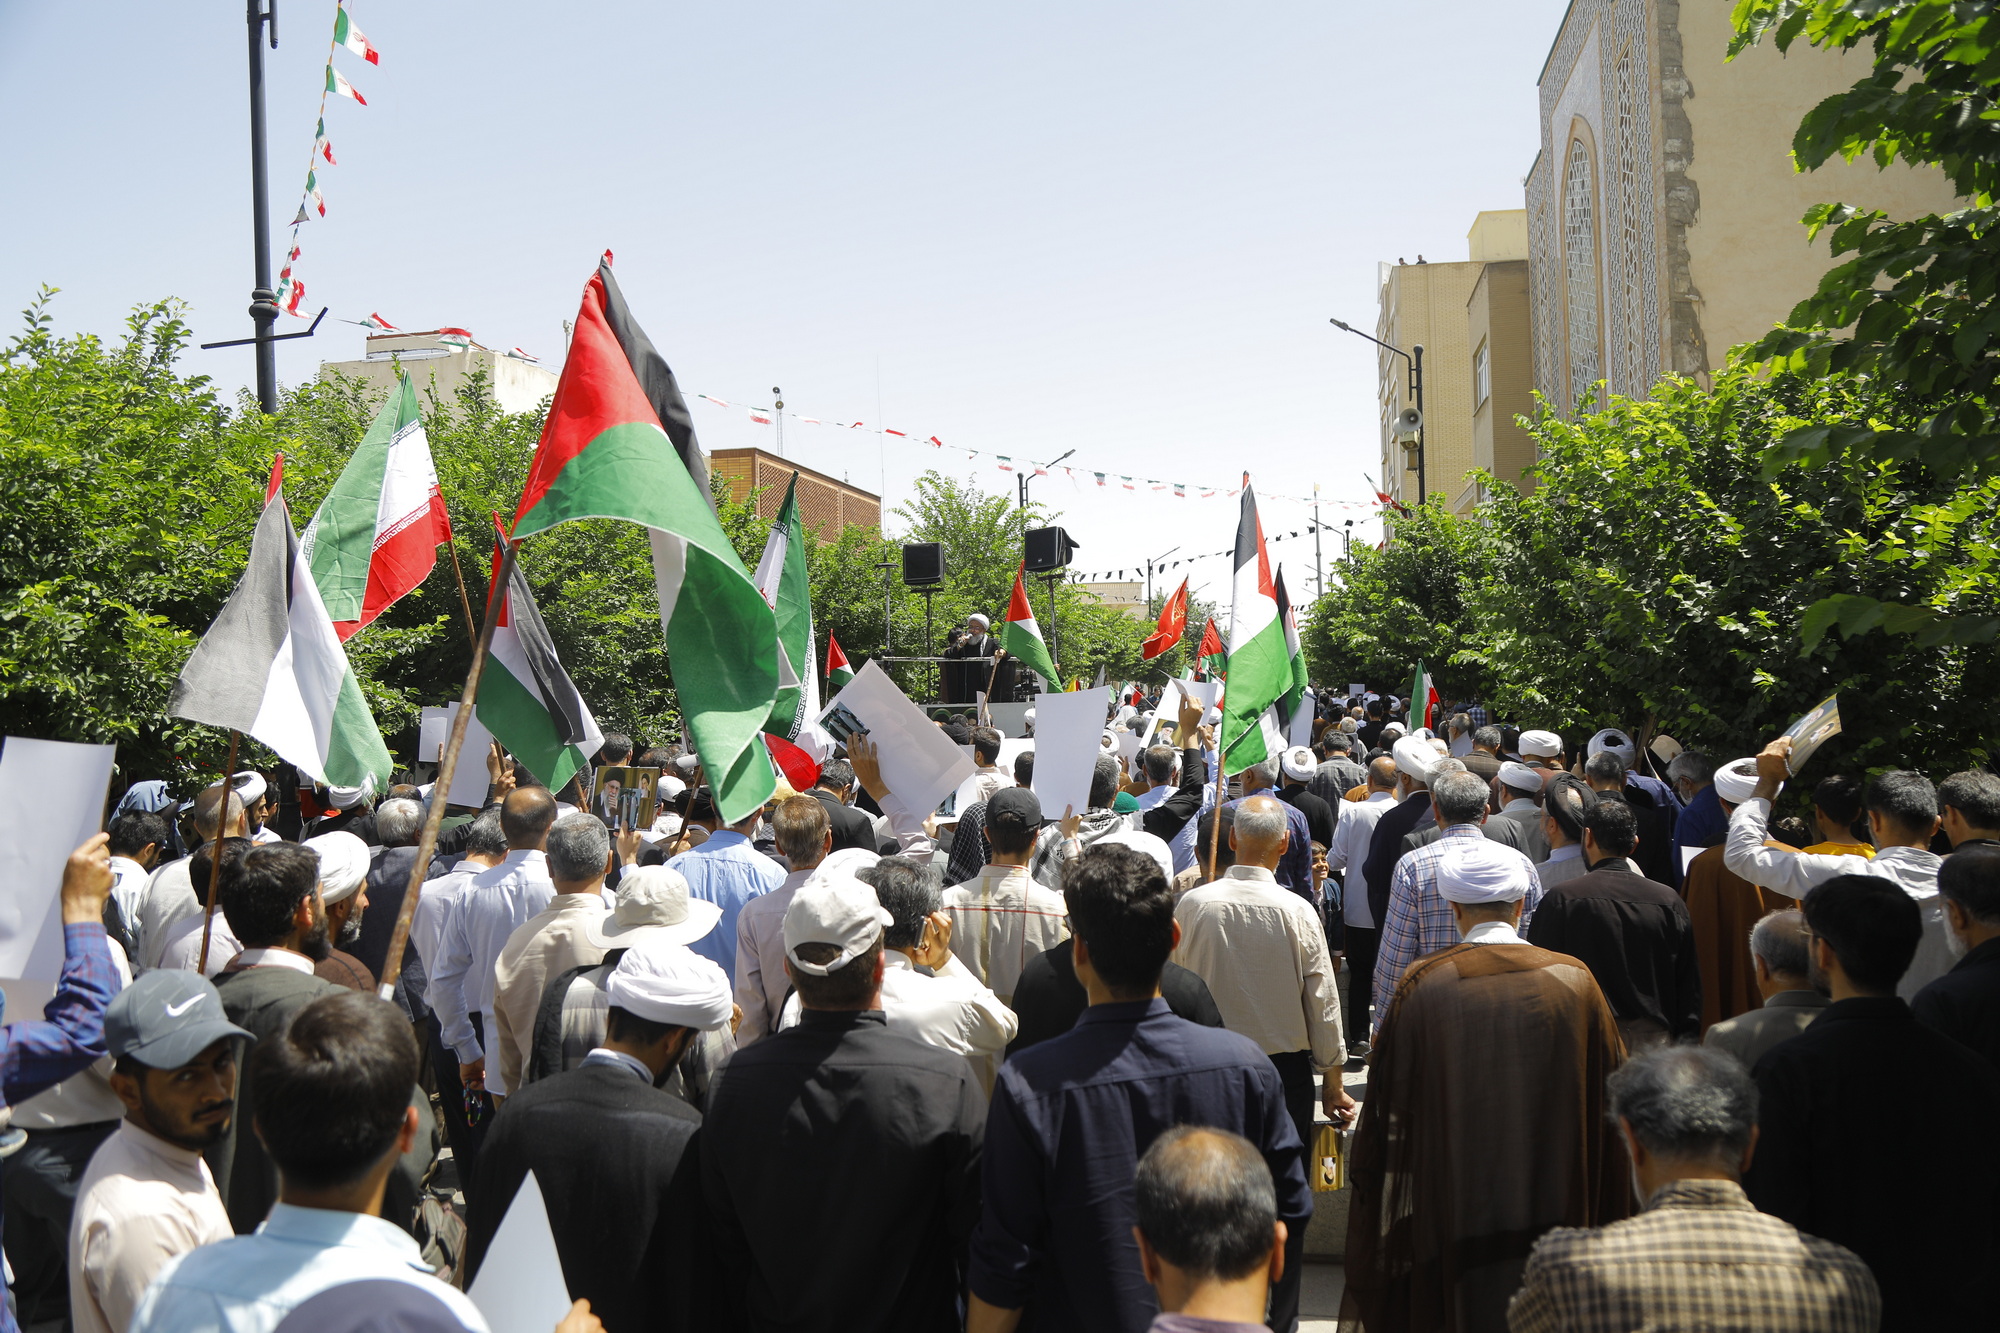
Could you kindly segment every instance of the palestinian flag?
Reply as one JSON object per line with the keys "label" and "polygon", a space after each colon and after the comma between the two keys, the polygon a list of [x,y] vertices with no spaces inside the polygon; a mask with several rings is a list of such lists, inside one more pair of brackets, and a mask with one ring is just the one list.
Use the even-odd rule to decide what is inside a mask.
{"label": "palestinian flag", "polygon": [[[517,558],[506,588],[489,612],[497,617],[475,707],[477,720],[552,791],[560,792],[600,749],[604,738],[582,697],[562,665]],[[503,534],[497,534],[492,579],[498,580]]]}
{"label": "palestinian flag", "polygon": [[1206,621],[1197,649],[1196,660],[1198,668],[1204,676],[1221,674],[1227,667],[1227,654],[1223,646],[1220,635],[1211,618]]}
{"label": "palestinian flag", "polygon": [[707,486],[707,473],[674,375],[633,321],[612,275],[608,252],[584,291],[569,353],[544,425],[511,534],[516,540],[580,518],[613,518],[648,528],[670,669],[688,731],[702,760],[723,819],[736,822],[763,804],[774,789],[774,774],[760,735],[779,687],[776,620],[719,524]]}
{"label": "palestinian flag", "polygon": [[371,622],[392,604],[421,585],[434,567],[436,546],[451,541],[451,530],[411,381],[405,376],[381,408],[303,535],[301,545],[325,606],[343,642]]}
{"label": "palestinian flag", "polygon": [[1028,669],[1037,673],[1052,687],[1059,681],[1056,670],[1040,631],[1025,590],[1023,576],[1024,562],[1017,570],[1009,606],[999,634],[1000,647]]}
{"label": "palestinian flag", "polygon": [[1234,556],[1228,687],[1223,703],[1218,742],[1226,775],[1278,757],[1284,742],[1266,714],[1290,687],[1292,671],[1276,591],[1252,488],[1245,476]]}
{"label": "palestinian flag", "polygon": [[836,693],[855,677],[855,671],[835,638],[830,633],[826,663],[827,688],[831,692]]}
{"label": "palestinian flag", "polygon": [[183,668],[168,705],[168,714],[250,735],[322,784],[388,790],[392,760],[319,594],[280,492],[270,495],[251,539],[248,561],[237,586]]}
{"label": "palestinian flag", "polygon": [[754,577],[759,592],[773,609],[777,632],[779,689],[763,731],[790,740],[798,740],[802,728],[820,714],[817,673],[812,669],[815,638],[812,626],[806,540],[796,498],[798,472],[794,471]]}
{"label": "palestinian flag", "polygon": [[1440,702],[1432,677],[1420,660],[1416,668],[1408,698],[1408,726],[1410,730],[1433,726],[1434,715]]}
{"label": "palestinian flag", "polygon": [[1307,672],[1296,623],[1295,609],[1289,600],[1282,571],[1280,567],[1274,574],[1273,584],[1289,665],[1289,677],[1286,689],[1276,702],[1280,724],[1288,728],[1307,690]]}
{"label": "palestinian flag", "polygon": [[1188,581],[1184,578],[1183,583],[1163,606],[1155,633],[1147,638],[1142,645],[1142,660],[1149,660],[1160,656],[1178,646],[1185,633],[1188,607]]}
{"label": "palestinian flag", "polygon": [[371,64],[379,65],[379,52],[369,42],[359,28],[352,24],[343,4],[337,7],[334,44],[345,47]]}

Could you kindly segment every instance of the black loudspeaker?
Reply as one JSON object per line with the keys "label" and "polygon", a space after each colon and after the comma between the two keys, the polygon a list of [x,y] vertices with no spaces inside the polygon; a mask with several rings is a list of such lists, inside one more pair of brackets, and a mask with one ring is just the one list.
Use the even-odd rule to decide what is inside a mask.
{"label": "black loudspeaker", "polygon": [[919,587],[940,584],[944,578],[944,563],[941,543],[906,544],[901,548],[902,560],[902,580],[907,587]]}
{"label": "black loudspeaker", "polygon": [[1025,534],[1025,569],[1031,573],[1049,572],[1067,567],[1078,546],[1061,526],[1027,530]]}

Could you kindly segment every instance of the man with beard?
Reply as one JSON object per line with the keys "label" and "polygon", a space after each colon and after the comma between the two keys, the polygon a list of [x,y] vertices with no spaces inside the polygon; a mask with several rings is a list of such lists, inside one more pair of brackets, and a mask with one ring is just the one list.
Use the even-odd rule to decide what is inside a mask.
{"label": "man with beard", "polygon": [[116,1133],[96,1152],[81,1182],[69,1242],[70,1313],[76,1333],[109,1333],[126,1328],[144,1290],[168,1259],[234,1234],[227,1211],[201,1153],[228,1133],[233,1115],[237,1076],[235,1039],[251,1035],[227,1020],[217,991],[209,981],[183,969],[161,969],[145,974],[111,1001],[105,1016],[106,1043],[116,1063],[109,1082],[127,1111]]}
{"label": "man with beard", "polygon": [[342,830],[307,840],[305,845],[319,856],[321,901],[325,912],[329,946],[326,957],[315,962],[314,974],[336,985],[373,994],[376,983],[371,970],[359,959],[345,950],[359,943],[367,900],[366,883],[370,866],[370,848],[357,836]]}
{"label": "man with beard", "polygon": [[[233,863],[224,863],[220,897],[230,928],[244,947],[215,981],[228,1020],[247,1030],[254,1044],[280,1033],[304,1005],[338,988],[315,974],[315,966],[329,956],[328,922],[320,891],[320,857],[307,846],[284,843],[255,847]],[[239,1086],[239,1112],[226,1135],[207,1149],[207,1157],[237,1233],[248,1233],[263,1221],[277,1195],[277,1176],[258,1136],[242,1127],[255,1111],[255,1081],[245,1077]]]}

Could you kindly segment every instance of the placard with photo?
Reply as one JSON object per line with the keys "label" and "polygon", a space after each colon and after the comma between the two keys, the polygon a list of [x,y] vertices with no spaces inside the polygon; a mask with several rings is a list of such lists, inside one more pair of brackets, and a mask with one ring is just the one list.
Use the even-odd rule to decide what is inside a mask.
{"label": "placard with photo", "polygon": [[590,810],[615,831],[650,829],[655,821],[661,768],[653,767],[625,766],[602,766],[595,770],[590,806]]}

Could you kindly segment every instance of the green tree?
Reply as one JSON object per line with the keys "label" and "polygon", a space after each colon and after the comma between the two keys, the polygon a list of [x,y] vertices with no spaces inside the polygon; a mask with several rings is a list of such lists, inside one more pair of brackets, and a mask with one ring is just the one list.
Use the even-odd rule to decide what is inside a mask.
{"label": "green tree", "polygon": [[[1805,116],[1793,140],[1798,169],[1810,171],[1835,158],[1939,167],[1967,204],[1956,211],[1904,220],[1838,203],[1819,204],[1802,219],[1812,235],[1830,227],[1833,254],[1853,256],[1832,268],[1780,327],[1737,354],[1769,368],[1821,377],[1861,376],[1910,396],[1917,409],[1894,420],[1814,420],[1779,437],[1764,454],[1769,476],[1795,463],[1815,468],[1855,460],[1884,466],[1920,462],[1936,473],[1978,480],[2000,471],[2000,423],[1996,423],[1995,381],[2000,371],[2000,224],[1993,200],[2000,178],[2000,13],[1993,4],[1931,0],[1736,0],[1731,55],[1769,36],[1782,51],[1798,40],[1829,49],[1872,48],[1872,69],[1849,89],[1824,100]],[[1809,643],[1835,624],[1845,636],[1877,629],[1917,636],[1919,643],[1992,643],[2000,627],[1986,594],[1996,571],[1992,551],[1966,541],[1967,574],[1920,599],[1843,594],[1818,602],[1804,628]]]}

